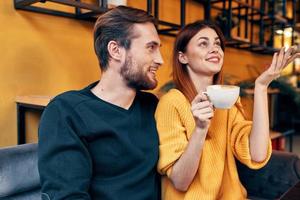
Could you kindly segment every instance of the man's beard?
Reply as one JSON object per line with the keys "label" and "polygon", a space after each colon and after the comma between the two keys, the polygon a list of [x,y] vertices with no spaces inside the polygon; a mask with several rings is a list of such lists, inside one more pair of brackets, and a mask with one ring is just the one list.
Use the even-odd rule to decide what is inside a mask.
{"label": "man's beard", "polygon": [[133,64],[133,61],[132,56],[127,55],[124,65],[121,68],[120,75],[121,73],[121,75],[127,83],[127,86],[131,88],[133,88],[137,90],[145,90],[154,89],[157,85],[157,81],[152,81],[147,75],[147,70],[145,73],[143,70],[143,66],[140,66],[136,63]]}

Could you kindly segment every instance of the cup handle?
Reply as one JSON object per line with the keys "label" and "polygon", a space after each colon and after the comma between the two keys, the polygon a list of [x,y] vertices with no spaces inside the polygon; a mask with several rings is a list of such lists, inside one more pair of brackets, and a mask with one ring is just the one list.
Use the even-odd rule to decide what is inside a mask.
{"label": "cup handle", "polygon": [[202,92],[202,94],[206,95],[209,101],[211,101],[207,92],[205,91],[206,92]]}

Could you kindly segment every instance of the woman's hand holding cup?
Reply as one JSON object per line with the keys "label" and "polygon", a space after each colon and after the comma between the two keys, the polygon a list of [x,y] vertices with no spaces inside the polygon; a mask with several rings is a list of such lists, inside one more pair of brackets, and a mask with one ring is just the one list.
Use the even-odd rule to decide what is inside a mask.
{"label": "woman's hand holding cup", "polygon": [[208,99],[207,95],[200,93],[194,98],[194,99],[191,104],[191,111],[195,119],[196,125],[199,128],[206,129],[209,127],[210,121],[214,114],[214,110],[213,105]]}

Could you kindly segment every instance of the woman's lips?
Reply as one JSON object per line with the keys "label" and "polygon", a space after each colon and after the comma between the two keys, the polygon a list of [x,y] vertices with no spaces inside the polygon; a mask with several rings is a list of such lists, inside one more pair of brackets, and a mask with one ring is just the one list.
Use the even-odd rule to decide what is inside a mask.
{"label": "woman's lips", "polygon": [[220,58],[216,56],[212,56],[214,57],[207,58],[206,61],[214,63],[219,63],[220,62]]}

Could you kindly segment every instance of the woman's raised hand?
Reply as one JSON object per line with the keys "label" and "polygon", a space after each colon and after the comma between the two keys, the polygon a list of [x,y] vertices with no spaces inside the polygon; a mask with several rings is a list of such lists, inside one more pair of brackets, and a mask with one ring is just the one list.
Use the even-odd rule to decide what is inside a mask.
{"label": "woman's raised hand", "polygon": [[300,58],[300,54],[295,47],[291,47],[286,50],[285,51],[285,47],[284,47],[278,52],[274,53],[273,57],[272,62],[268,69],[261,74],[256,80],[256,84],[260,84],[260,85],[268,87],[269,84],[275,79],[279,77],[283,69],[291,62],[296,58]]}
{"label": "woman's raised hand", "polygon": [[212,104],[208,99],[208,98],[205,94],[199,93],[194,99],[191,104],[191,111],[195,119],[196,125],[198,127],[204,129],[208,128],[210,123],[210,119],[213,117],[214,113],[213,105]]}

